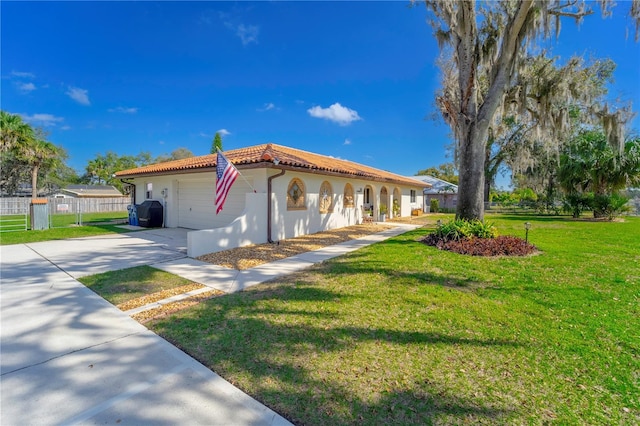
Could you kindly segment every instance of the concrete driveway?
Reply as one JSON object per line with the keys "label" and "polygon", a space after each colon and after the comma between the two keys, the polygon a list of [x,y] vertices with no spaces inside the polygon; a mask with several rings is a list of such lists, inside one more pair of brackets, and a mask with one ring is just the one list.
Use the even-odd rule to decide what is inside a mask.
{"label": "concrete driveway", "polygon": [[127,316],[74,279],[79,276],[142,264],[155,263],[186,256],[186,230],[152,230],[128,234],[0,247],[1,264],[0,275],[0,424],[133,424],[272,425],[289,424],[285,419],[240,391],[193,359]]}
{"label": "concrete driveway", "polygon": [[187,234],[190,230],[182,228],[159,228],[123,234],[112,234],[74,239],[42,242],[26,244],[28,247],[66,272],[74,278],[137,266],[164,262],[187,257]]}

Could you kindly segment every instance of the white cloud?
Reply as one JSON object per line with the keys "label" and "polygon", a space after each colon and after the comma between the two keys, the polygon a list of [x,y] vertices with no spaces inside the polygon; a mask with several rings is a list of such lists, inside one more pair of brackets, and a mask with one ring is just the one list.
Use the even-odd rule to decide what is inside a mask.
{"label": "white cloud", "polygon": [[346,138],[343,144],[346,145],[351,145],[352,143],[352,141],[348,138]]}
{"label": "white cloud", "polygon": [[164,145],[165,143],[165,141],[161,140],[159,142],[160,145]]}
{"label": "white cloud", "polygon": [[69,87],[69,89],[66,93],[70,98],[83,105],[90,105],[90,101],[88,95],[88,90],[83,89],[75,87]]}
{"label": "white cloud", "polygon": [[278,109],[273,103],[265,103],[263,107],[263,108],[256,109],[258,110],[256,111],[262,112],[271,110]]}
{"label": "white cloud", "polygon": [[133,114],[137,113],[138,109],[139,108],[131,107],[125,107],[119,106],[115,108],[108,109],[109,112],[114,112],[128,114]]}
{"label": "white cloud", "polygon": [[218,133],[222,136],[227,136],[231,134],[228,130],[223,128],[224,129],[221,129],[217,130],[217,134]]}
{"label": "white cloud", "polygon": [[28,72],[12,71],[12,76],[23,78],[35,78],[35,75],[32,73]]}
{"label": "white cloud", "polygon": [[45,126],[54,126],[58,123],[63,121],[65,119],[62,117],[57,117],[51,114],[32,114],[34,115],[18,114],[26,121],[35,124]]}
{"label": "white cloud", "polygon": [[327,108],[323,108],[319,106],[314,106],[306,111],[313,117],[326,119],[337,123],[343,126],[349,125],[351,122],[361,120],[361,118],[356,111],[343,106],[339,103],[335,103]]}
{"label": "white cloud", "polygon": [[36,90],[36,86],[32,83],[31,82],[27,83],[17,83],[18,89],[20,92],[25,93],[29,93],[34,90]]}
{"label": "white cloud", "polygon": [[60,129],[63,130],[70,130],[71,128],[71,126],[67,125],[62,126]]}
{"label": "white cloud", "polygon": [[257,39],[259,32],[259,26],[239,24],[236,30],[236,34],[241,40],[243,45],[245,46],[253,42],[257,44]]}
{"label": "white cloud", "polygon": [[[254,25],[246,25],[243,23],[238,23],[238,20],[227,13],[220,12],[219,16],[225,26],[229,29],[235,32],[236,35],[240,38],[243,45],[245,46],[253,42],[257,44],[258,42],[259,27]],[[210,19],[204,19],[203,22],[210,24]]]}

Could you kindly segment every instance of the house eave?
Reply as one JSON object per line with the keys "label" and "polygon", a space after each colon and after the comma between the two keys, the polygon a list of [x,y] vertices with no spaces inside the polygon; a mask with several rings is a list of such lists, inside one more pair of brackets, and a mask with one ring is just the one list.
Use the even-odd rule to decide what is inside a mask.
{"label": "house eave", "polygon": [[[389,184],[393,184],[413,187],[422,189],[429,184],[416,182],[415,184],[404,181],[376,177],[365,174],[349,173],[338,172],[320,169],[304,167],[299,167],[281,164],[277,165],[270,161],[263,161],[234,165],[238,170],[263,169],[261,168],[270,169],[285,170],[303,173],[365,180]],[[199,168],[192,168],[176,170],[155,172],[117,175],[115,176],[120,179],[131,178],[140,178],[161,176],[216,172],[216,167],[201,167]]]}

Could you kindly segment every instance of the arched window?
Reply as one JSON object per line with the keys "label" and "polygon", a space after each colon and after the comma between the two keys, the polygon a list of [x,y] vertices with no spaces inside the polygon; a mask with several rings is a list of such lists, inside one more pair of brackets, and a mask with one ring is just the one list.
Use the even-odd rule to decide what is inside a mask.
{"label": "arched window", "polygon": [[287,194],[287,210],[302,210],[306,209],[305,200],[305,188],[304,184],[301,180],[297,178],[293,178],[290,182],[288,187]]}
{"label": "arched window", "polygon": [[333,211],[333,193],[331,184],[327,181],[325,181],[320,185],[319,198],[319,213],[329,213]]}
{"label": "arched window", "polygon": [[353,188],[351,184],[347,183],[344,188],[343,204],[345,208],[351,208],[355,207],[355,203],[354,192]]}

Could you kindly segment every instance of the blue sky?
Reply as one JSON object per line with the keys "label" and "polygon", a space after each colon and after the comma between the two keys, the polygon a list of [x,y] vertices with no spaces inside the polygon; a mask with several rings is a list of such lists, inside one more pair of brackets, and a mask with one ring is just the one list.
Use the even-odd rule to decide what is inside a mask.
{"label": "blue sky", "polygon": [[[347,159],[405,175],[448,161],[445,147],[450,143],[448,126],[432,120],[434,91],[438,88],[437,47],[423,6],[411,8],[404,2],[1,2],[1,108],[48,130],[50,140],[69,151],[69,165],[81,172],[89,159],[108,150],[133,155],[149,150],[154,156],[185,146],[197,155],[208,154],[215,131],[223,132],[225,150],[269,142]],[[565,59],[574,53],[612,58],[618,65],[611,93],[640,106],[640,44],[633,42],[633,29],[625,16],[629,3],[620,1],[612,19],[603,20],[600,15],[588,17],[579,29],[567,20],[553,52]],[[640,119],[636,118],[632,127],[640,129]]]}

